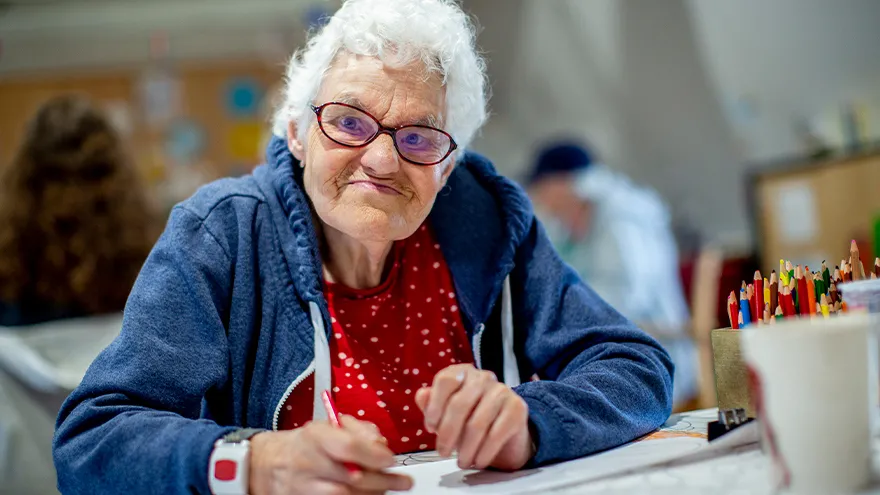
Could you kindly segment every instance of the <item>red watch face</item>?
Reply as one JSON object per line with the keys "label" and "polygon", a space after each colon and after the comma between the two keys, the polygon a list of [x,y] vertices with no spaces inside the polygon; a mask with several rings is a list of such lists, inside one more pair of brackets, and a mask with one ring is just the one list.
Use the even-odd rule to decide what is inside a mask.
{"label": "red watch face", "polygon": [[220,481],[231,481],[236,478],[237,464],[235,461],[229,460],[220,460],[215,462],[214,477]]}

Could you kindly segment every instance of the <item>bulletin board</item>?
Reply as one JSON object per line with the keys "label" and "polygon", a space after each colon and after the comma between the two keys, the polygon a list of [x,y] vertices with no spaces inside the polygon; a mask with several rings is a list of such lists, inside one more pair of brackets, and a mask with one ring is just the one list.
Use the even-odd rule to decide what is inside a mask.
{"label": "bulletin board", "polygon": [[151,107],[145,104],[144,80],[147,70],[143,67],[83,72],[57,72],[0,77],[0,167],[7,166],[13,158],[25,133],[25,126],[43,102],[59,94],[76,93],[87,95],[100,104],[124,129],[123,136],[138,167],[151,184],[166,181],[176,165],[186,161],[188,166],[199,167],[201,181],[246,173],[263,160],[262,146],[270,131],[266,101],[279,86],[283,73],[283,65],[271,66],[258,61],[219,61],[211,62],[176,64],[164,68],[173,82],[173,116],[158,123],[151,121]]}
{"label": "bulletin board", "polygon": [[880,248],[871,244],[873,222],[880,214],[880,150],[816,162],[797,162],[754,174],[751,183],[753,214],[762,267],[769,269],[777,266],[780,258],[790,259],[796,263],[808,264],[815,270],[824,258],[833,269],[847,255],[850,240],[856,239],[860,244],[863,263],[868,263],[871,252]]}

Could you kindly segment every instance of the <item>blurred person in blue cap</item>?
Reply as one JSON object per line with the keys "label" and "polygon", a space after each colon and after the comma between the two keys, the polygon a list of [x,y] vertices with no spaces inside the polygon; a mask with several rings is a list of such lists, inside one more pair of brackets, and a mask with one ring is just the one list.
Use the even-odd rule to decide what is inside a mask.
{"label": "blurred person in blue cap", "polygon": [[561,255],[601,297],[628,318],[655,335],[667,349],[676,364],[674,402],[679,404],[696,395],[696,354],[693,342],[686,338],[689,314],[680,279],[677,248],[672,232],[669,211],[657,192],[635,184],[626,176],[597,161],[585,146],[576,142],[554,142],[540,150],[533,169],[527,180],[528,192],[551,240]]}

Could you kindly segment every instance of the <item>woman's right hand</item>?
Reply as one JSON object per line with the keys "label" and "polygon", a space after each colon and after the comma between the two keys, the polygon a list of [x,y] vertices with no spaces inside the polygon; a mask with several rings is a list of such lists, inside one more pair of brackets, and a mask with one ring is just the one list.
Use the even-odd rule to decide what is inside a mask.
{"label": "woman's right hand", "polygon": [[[340,415],[341,429],[326,422],[311,422],[295,430],[259,433],[250,439],[250,493],[254,495],[298,494],[331,495],[346,495],[383,493],[392,490],[403,491],[412,488],[412,479],[404,475],[381,471],[394,465],[393,454],[385,444],[385,440],[372,423],[360,421],[350,416]],[[344,465],[345,461],[361,467],[359,472],[351,473]]]}

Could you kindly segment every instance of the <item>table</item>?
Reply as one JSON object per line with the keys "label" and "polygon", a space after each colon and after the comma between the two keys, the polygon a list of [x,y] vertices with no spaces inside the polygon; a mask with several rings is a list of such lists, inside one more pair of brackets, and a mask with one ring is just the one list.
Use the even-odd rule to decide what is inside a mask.
{"label": "table", "polygon": [[[760,495],[775,493],[771,481],[770,462],[754,442],[719,451],[709,448],[706,440],[707,424],[718,416],[715,408],[676,414],[658,431],[621,448],[560,465],[523,473],[485,473],[458,470],[453,461],[435,462],[440,460],[434,452],[399,456],[400,470],[414,476],[416,485],[412,493],[439,494],[531,494],[544,493],[556,495],[603,494],[614,495],[638,493],[665,494],[700,494],[709,493],[725,495],[743,494]],[[880,437],[874,437],[875,472],[880,472]],[[640,467],[616,469],[616,464],[626,464],[629,460],[644,461]],[[862,493],[880,495],[880,484]],[[578,475],[565,478],[565,465]],[[585,474],[589,479],[580,482],[577,476]],[[670,450],[664,459],[663,450]],[[604,456],[608,461],[600,462]]]}

